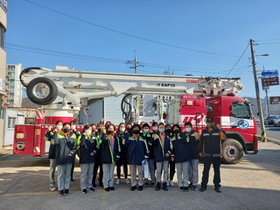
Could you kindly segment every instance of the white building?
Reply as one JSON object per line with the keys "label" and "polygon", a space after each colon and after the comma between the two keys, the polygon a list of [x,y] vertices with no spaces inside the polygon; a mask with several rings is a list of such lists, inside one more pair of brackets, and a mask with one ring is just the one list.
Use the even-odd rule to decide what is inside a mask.
{"label": "white building", "polygon": [[6,97],[4,97],[3,101],[3,105],[7,107],[21,107],[22,105],[22,85],[19,78],[20,74],[20,73],[22,70],[22,64],[20,63],[16,65],[11,64],[7,64],[6,73],[6,83],[7,93]]}
{"label": "white building", "polygon": [[26,108],[10,108],[6,107],[4,111],[5,115],[4,118],[5,122],[4,129],[4,137],[3,146],[10,145],[14,144],[13,143],[14,137],[14,129],[15,125],[26,124],[33,124],[35,123],[36,109]]}
{"label": "white building", "polygon": [[5,33],[7,29],[7,9],[8,5],[7,0],[1,0],[0,3],[0,148],[2,148],[3,140],[4,120],[3,106],[2,97],[6,95],[6,90],[5,86],[6,80],[5,82],[6,74],[6,53],[4,49]]}

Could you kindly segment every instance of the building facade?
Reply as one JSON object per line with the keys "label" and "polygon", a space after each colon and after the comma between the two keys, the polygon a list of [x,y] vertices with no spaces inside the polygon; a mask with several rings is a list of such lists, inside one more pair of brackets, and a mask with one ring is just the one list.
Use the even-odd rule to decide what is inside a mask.
{"label": "building facade", "polygon": [[2,99],[6,94],[6,86],[5,88],[6,80],[6,53],[4,49],[4,35],[7,29],[7,0],[0,0],[0,148],[2,148],[4,135],[3,136],[4,126],[4,112],[2,104]]}
{"label": "building facade", "polygon": [[20,73],[22,70],[22,64],[20,63],[16,65],[12,65],[8,64],[6,70],[6,95],[7,96],[3,97],[3,106],[8,107],[22,107],[22,87],[21,83],[19,79]]}

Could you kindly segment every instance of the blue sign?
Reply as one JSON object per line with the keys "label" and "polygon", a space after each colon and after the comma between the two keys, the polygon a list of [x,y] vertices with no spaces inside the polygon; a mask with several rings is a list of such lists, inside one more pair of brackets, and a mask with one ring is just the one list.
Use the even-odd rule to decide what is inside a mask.
{"label": "blue sign", "polygon": [[249,126],[249,122],[245,120],[241,120],[237,122],[237,126],[242,129],[247,129]]}
{"label": "blue sign", "polygon": [[265,71],[261,72],[261,75],[265,77],[266,76],[278,76],[278,71],[277,70],[275,71]]}

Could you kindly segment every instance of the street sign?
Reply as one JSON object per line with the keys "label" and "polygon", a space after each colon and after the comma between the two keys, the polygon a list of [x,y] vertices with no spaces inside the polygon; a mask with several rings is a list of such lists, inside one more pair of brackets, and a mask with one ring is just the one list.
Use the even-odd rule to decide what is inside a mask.
{"label": "street sign", "polygon": [[280,104],[280,96],[272,96],[274,97],[270,97],[270,104]]}
{"label": "street sign", "polygon": [[262,71],[261,74],[263,77],[274,76],[278,76],[278,71],[277,70],[275,71]]}
{"label": "street sign", "polygon": [[262,86],[264,87],[268,86],[279,85],[279,77],[277,76],[275,77],[262,78]]}

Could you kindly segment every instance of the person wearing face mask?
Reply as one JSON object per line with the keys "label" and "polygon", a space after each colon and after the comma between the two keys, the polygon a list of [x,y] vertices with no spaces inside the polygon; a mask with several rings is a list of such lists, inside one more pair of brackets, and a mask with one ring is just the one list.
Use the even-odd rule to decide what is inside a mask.
{"label": "person wearing face mask", "polygon": [[52,126],[49,126],[44,138],[45,140],[50,141],[50,145],[49,149],[48,158],[50,161],[50,168],[49,175],[50,185],[50,189],[51,191],[55,191],[56,190],[55,183],[55,178],[56,162],[55,158],[56,150],[56,146],[54,143],[54,132],[61,132],[63,126],[63,122],[60,120],[59,120],[55,123],[55,127],[56,128],[52,129]]}
{"label": "person wearing face mask", "polygon": [[125,138],[127,138],[127,134],[128,135],[125,130],[125,125],[124,123],[120,123],[118,127],[117,140],[117,152],[116,157],[117,177],[118,177],[116,183],[116,184],[120,184],[121,178],[121,166],[123,166],[124,173],[125,179],[125,183],[128,184],[130,183],[129,179],[127,178],[128,174],[127,159],[127,147],[125,144]]}
{"label": "person wearing face mask", "polygon": [[142,161],[149,158],[149,152],[146,140],[140,135],[140,132],[141,128],[139,124],[134,124],[132,128],[132,134],[127,138],[125,142],[127,146],[128,150],[127,161],[128,165],[130,165],[131,179],[131,189],[129,190],[134,191],[136,188],[137,183],[136,176],[136,171],[138,171],[139,182],[138,183],[138,190],[141,191],[143,190],[143,176]]}
{"label": "person wearing face mask", "polygon": [[[151,176],[151,187],[154,187],[155,183],[156,183],[155,170],[154,151],[154,148],[151,142],[152,135],[153,133],[149,128],[150,128],[149,124],[145,123],[144,123],[142,127],[142,137],[146,140],[148,147],[150,153],[149,154],[148,165],[149,163],[149,169]],[[145,186],[149,186],[149,182],[147,177],[145,180]],[[157,124],[154,124],[155,127],[157,127]],[[154,132],[156,135],[156,131]]]}
{"label": "person wearing face mask", "polygon": [[[170,157],[169,164],[169,179],[171,180],[167,181],[167,186],[169,186],[173,187],[174,186],[174,182],[173,181],[174,175],[176,171],[175,170],[175,162],[171,160],[171,159]],[[172,134],[172,132],[171,125],[170,124],[166,124],[165,127],[165,133],[169,138]]]}
{"label": "person wearing face mask", "polygon": [[201,142],[199,150],[199,156],[204,158],[204,166],[202,179],[200,191],[202,192],[206,190],[209,176],[209,172],[211,164],[213,164],[214,172],[214,177],[213,182],[215,187],[215,191],[219,193],[221,193],[221,189],[220,181],[221,183],[220,173],[220,169],[222,154],[222,140],[226,139],[225,131],[221,130],[220,126],[215,127],[214,123],[214,119],[210,118],[207,118],[206,125],[207,123],[207,127],[203,130],[200,138]]}
{"label": "person wearing face mask", "polygon": [[191,161],[190,159],[189,170],[189,178],[190,182],[189,189],[195,191],[197,190],[198,177],[198,173],[199,155],[199,146],[200,140],[199,142],[199,137],[198,133],[194,130],[193,131],[191,122],[185,122],[184,127],[185,125],[185,133],[188,140],[188,143],[190,155]]}
{"label": "person wearing face mask", "polygon": [[188,174],[189,168],[190,155],[189,151],[188,144],[186,136],[181,130],[180,126],[178,124],[174,124],[172,128],[173,133],[171,137],[173,152],[171,156],[171,159],[176,162],[175,163],[177,172],[177,177],[179,189],[184,192],[189,190],[188,186],[189,176],[189,172]]}
{"label": "person wearing face mask", "polygon": [[132,124],[131,123],[127,123],[126,126],[126,132],[128,135],[132,134]]}
{"label": "person wearing face mask", "polygon": [[98,151],[98,137],[94,136],[92,132],[92,127],[88,125],[85,125],[82,133],[81,138],[78,139],[78,141],[77,145],[79,145],[80,155],[80,168],[81,166],[80,182],[82,193],[86,194],[88,191],[93,192],[95,191],[92,185],[93,174],[93,170],[95,162],[95,157]]}
{"label": "person wearing face mask", "polygon": [[105,191],[111,191],[115,190],[114,185],[114,171],[116,158],[117,148],[117,138],[114,132],[116,127],[112,124],[108,124],[106,128],[106,134],[101,137],[100,149],[101,153],[101,160],[103,171],[103,184]]}
{"label": "person wearing face mask", "polygon": [[162,173],[163,172],[164,172],[162,189],[165,191],[168,191],[167,185],[168,177],[168,165],[172,151],[171,148],[170,138],[165,133],[165,128],[163,123],[159,123],[159,135],[155,134],[152,135],[152,140],[151,142],[154,148],[154,158],[156,163],[157,173],[157,183],[155,189],[157,191],[159,191],[161,187]]}
{"label": "person wearing face mask", "polygon": [[[102,183],[103,177],[103,171],[102,164],[100,160],[101,156],[101,152],[100,149],[96,155],[95,154],[96,161],[94,167],[93,175],[93,179],[92,183],[93,187],[96,187],[96,183],[95,182],[97,176],[98,168],[99,170],[99,184],[102,188],[103,186],[103,181]],[[101,139],[104,134],[105,136],[105,128],[104,124],[100,123],[96,125],[97,132],[95,132],[95,136],[98,137],[99,140]],[[98,149],[100,146],[100,141],[98,143]]]}
{"label": "person wearing face mask", "polygon": [[[74,120],[70,122],[70,132],[74,132],[77,136],[80,136],[80,132],[76,129],[77,125],[76,120],[75,122]],[[74,181],[73,177],[75,162],[72,164],[71,173],[71,181]],[[74,154],[74,158],[75,160],[76,153]]]}
{"label": "person wearing face mask", "polygon": [[58,169],[58,186],[59,194],[60,196],[69,194],[69,191],[71,179],[71,171],[72,165],[74,162],[74,155],[77,150],[77,142],[79,137],[77,136],[75,132],[71,132],[70,129],[70,123],[66,122],[63,125],[63,129],[59,133],[59,131],[54,133],[54,143],[56,146],[56,162]]}

